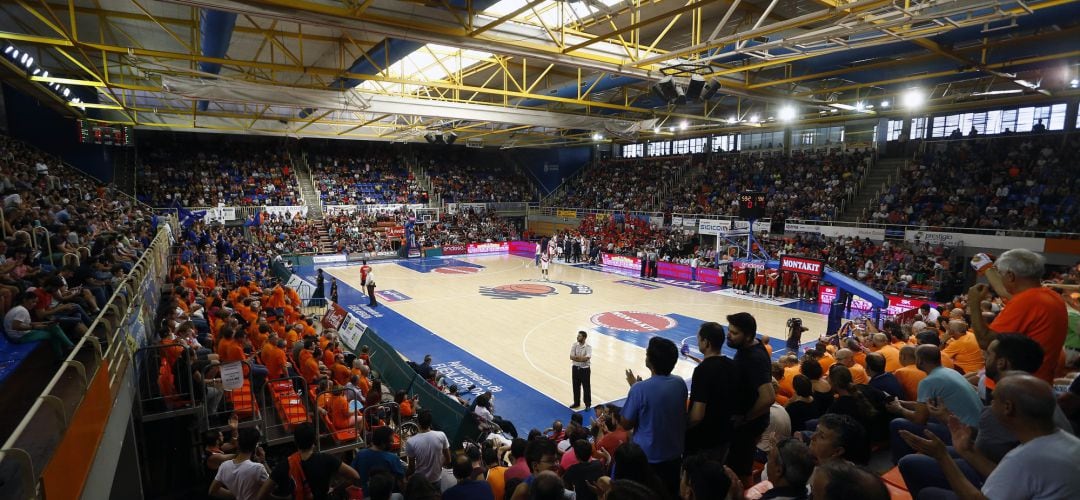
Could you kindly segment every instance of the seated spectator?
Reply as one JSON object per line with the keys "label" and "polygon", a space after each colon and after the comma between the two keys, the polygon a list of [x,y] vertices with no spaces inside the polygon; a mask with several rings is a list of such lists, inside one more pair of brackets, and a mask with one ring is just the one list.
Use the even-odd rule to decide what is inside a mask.
{"label": "seated spectator", "polygon": [[890,403],[893,412],[902,416],[893,420],[890,425],[891,447],[893,462],[898,462],[900,458],[912,451],[900,437],[899,431],[904,430],[920,434],[926,429],[948,440],[949,433],[944,424],[930,421],[930,405],[941,405],[957,416],[962,424],[971,427],[978,427],[982,405],[973,387],[956,371],[941,366],[940,352],[936,346],[922,345],[916,350],[917,366],[928,375],[919,383],[917,400],[913,402],[905,401],[894,401]]}
{"label": "seated spectator", "polygon": [[[906,346],[900,349],[900,356],[901,368],[897,369],[893,374],[900,384],[903,391],[902,400],[915,400],[917,397],[917,388],[919,383],[926,377],[926,373],[918,369],[916,365],[916,348],[913,346]],[[878,387],[886,392],[890,392],[888,390]]]}
{"label": "seated spectator", "polygon": [[814,458],[815,462],[819,467],[833,461],[848,461],[859,464],[865,464],[869,461],[870,447],[864,427],[849,415],[825,414],[819,419],[817,426],[810,439],[809,448]]}
{"label": "seated spectator", "polygon": [[32,292],[24,292],[16,297],[16,305],[5,313],[3,324],[5,333],[10,340],[15,343],[25,343],[43,340],[48,341],[58,361],[62,361],[74,346],[56,321],[32,321],[31,315],[29,311],[37,301],[36,295]]}
{"label": "seated spectator", "polygon": [[572,452],[576,459],[575,463],[565,470],[563,477],[565,489],[575,492],[577,500],[594,500],[596,496],[589,487],[587,483],[595,483],[605,472],[604,466],[600,461],[592,459],[593,447],[586,439],[579,439],[573,443]]}
{"label": "seated spectator", "polygon": [[868,384],[870,380],[868,375],[864,367],[856,363],[854,357],[854,352],[848,348],[838,349],[835,356],[836,362],[848,368],[851,373],[852,379],[854,384]]}
{"label": "seated spectator", "polygon": [[807,421],[816,419],[821,416],[818,405],[814,399],[813,387],[809,379],[805,375],[799,374],[794,377],[793,384],[795,395],[790,398],[785,408],[788,414],[793,432],[800,432],[806,430],[806,425]]}
{"label": "seated spectator", "polygon": [[712,460],[705,456],[700,454],[687,457],[682,464],[680,479],[680,498],[687,499],[720,499],[727,498],[734,488],[741,495],[741,488],[737,479],[727,473],[722,463]]}
{"label": "seated spectator", "polygon": [[[1062,457],[1074,457],[1080,455],[1080,439],[1056,427],[1053,420],[1056,404],[1052,388],[1039,378],[1026,374],[1008,375],[1000,380],[994,392],[992,410],[1003,426],[1020,439],[1021,444],[1005,455],[995,467],[974,448],[973,432],[967,426],[955,426],[956,432],[951,435],[956,451],[967,461],[985,474],[986,479],[980,488],[975,486],[957,466],[942,440],[929,431],[922,437],[904,430],[902,437],[913,448],[937,461],[940,465],[950,488],[959,498],[1072,498],[1080,495],[1080,475],[1076,474],[1075,464]],[[936,488],[924,488],[921,493],[939,493]]]}
{"label": "seated spectator", "polygon": [[[905,396],[905,392],[896,374],[885,371],[885,358],[878,353],[871,353],[866,360],[866,368],[867,372],[871,378],[868,385],[892,397],[907,400]],[[909,346],[905,346],[904,349],[909,349],[912,354],[914,353],[914,347]],[[925,378],[925,373],[919,379]],[[897,369],[897,374],[901,371]]]}
{"label": "seated spectator", "polygon": [[961,320],[953,320],[948,322],[948,330],[949,340],[941,351],[942,356],[950,358],[953,362],[954,366],[966,373],[977,373],[984,368],[983,352],[980,347],[974,333],[969,333],[968,324]]}
{"label": "seated spectator", "polygon": [[829,500],[842,500],[852,498],[857,498],[869,500],[887,500],[891,498],[887,488],[879,476],[853,464],[843,461],[831,461],[816,468],[811,483],[811,488],[814,493],[814,499]]}
{"label": "seated spectator", "polygon": [[778,499],[798,500],[807,498],[807,486],[815,465],[814,458],[806,444],[795,438],[786,437],[779,440],[771,449],[766,465],[765,475],[769,479],[757,484],[748,492],[763,500]]}

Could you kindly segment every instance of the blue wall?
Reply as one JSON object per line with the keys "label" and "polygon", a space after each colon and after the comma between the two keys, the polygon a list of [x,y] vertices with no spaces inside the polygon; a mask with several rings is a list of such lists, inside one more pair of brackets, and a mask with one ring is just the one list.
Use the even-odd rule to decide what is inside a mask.
{"label": "blue wall", "polygon": [[42,150],[59,157],[90,175],[107,183],[112,182],[114,169],[113,155],[115,151],[114,147],[78,143],[78,124],[74,118],[61,115],[35,98],[27,95],[7,85],[3,85],[3,93],[9,134],[13,137],[24,141]]}
{"label": "blue wall", "polygon": [[568,178],[591,160],[593,152],[593,147],[582,147],[543,149],[513,149],[511,153],[515,161],[540,181],[542,190],[546,193],[553,191],[561,182],[563,178]]}

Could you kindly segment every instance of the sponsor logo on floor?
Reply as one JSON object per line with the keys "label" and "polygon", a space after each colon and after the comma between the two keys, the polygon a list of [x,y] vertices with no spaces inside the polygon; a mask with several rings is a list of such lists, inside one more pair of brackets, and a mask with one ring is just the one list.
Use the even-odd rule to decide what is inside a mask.
{"label": "sponsor logo on floor", "polygon": [[524,279],[522,283],[506,284],[493,287],[481,286],[479,291],[481,295],[494,299],[505,300],[527,299],[552,295],[558,295],[557,289],[549,284],[557,284],[567,287],[571,295],[585,295],[592,294],[592,289],[586,285],[567,281],[553,280],[548,281],[535,279]]}
{"label": "sponsor logo on floor", "polygon": [[646,312],[632,311],[611,311],[594,315],[590,322],[599,327],[628,332],[658,332],[671,329],[678,325],[677,321],[669,316]]}
{"label": "sponsor logo on floor", "polygon": [[381,290],[375,292],[379,299],[388,302],[394,302],[411,300],[411,298],[402,293],[395,290]]}

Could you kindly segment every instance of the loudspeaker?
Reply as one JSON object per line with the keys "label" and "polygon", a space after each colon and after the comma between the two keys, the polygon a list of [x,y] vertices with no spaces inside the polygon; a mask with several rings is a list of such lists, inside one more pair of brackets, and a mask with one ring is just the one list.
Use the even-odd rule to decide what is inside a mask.
{"label": "loudspeaker", "polygon": [[433,133],[429,132],[424,136],[426,141],[430,144],[434,144],[436,141],[436,135]]}
{"label": "loudspeaker", "polygon": [[654,85],[652,89],[654,94],[657,94],[660,98],[666,102],[670,102],[678,97],[678,92],[676,84],[671,76],[666,76]]}
{"label": "loudspeaker", "polygon": [[720,90],[721,86],[718,80],[712,79],[705,84],[700,97],[703,100],[707,100],[712,98]]}
{"label": "loudspeaker", "polygon": [[702,76],[696,74],[692,74],[689,81],[685,93],[687,99],[698,99],[701,95],[706,82]]}
{"label": "loudspeaker", "polygon": [[684,89],[681,87],[676,87],[676,98],[672,101],[677,105],[682,105],[686,104],[687,100],[687,96]]}
{"label": "loudspeaker", "polygon": [[443,136],[446,143],[447,144],[454,144],[458,136],[456,133],[452,132],[446,132]]}

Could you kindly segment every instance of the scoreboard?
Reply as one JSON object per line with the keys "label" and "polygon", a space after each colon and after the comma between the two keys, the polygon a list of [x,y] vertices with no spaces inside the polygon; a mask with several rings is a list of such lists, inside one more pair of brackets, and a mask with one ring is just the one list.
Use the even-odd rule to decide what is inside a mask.
{"label": "scoreboard", "polygon": [[748,220],[757,220],[764,217],[767,200],[766,192],[747,191],[739,194],[739,217]]}
{"label": "scoreboard", "polygon": [[123,126],[112,126],[104,125],[84,120],[79,120],[79,142],[86,144],[91,144],[117,146],[134,146],[134,140],[131,127]]}

